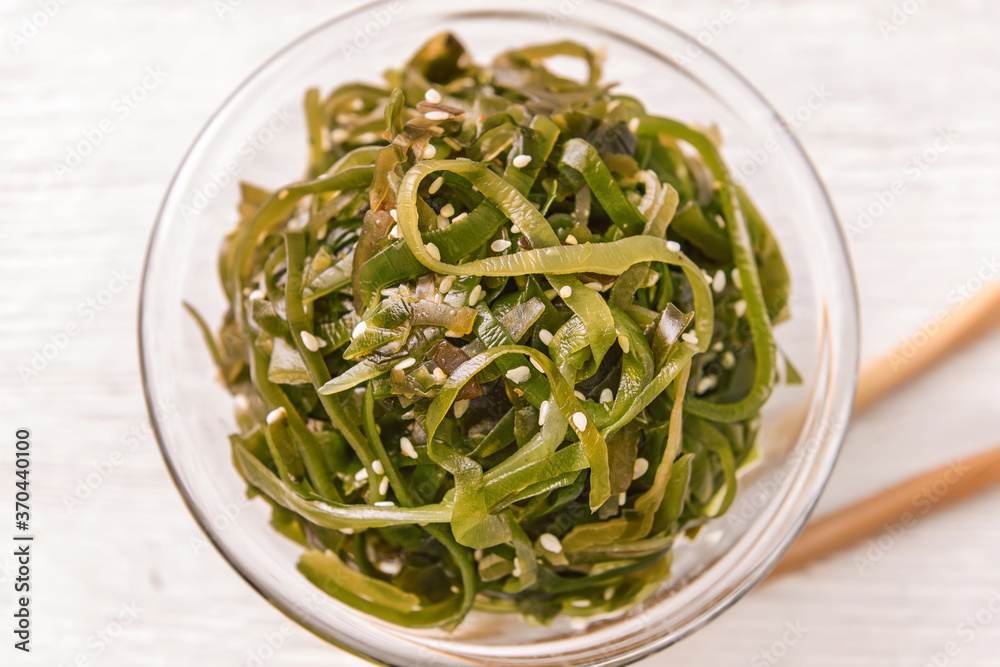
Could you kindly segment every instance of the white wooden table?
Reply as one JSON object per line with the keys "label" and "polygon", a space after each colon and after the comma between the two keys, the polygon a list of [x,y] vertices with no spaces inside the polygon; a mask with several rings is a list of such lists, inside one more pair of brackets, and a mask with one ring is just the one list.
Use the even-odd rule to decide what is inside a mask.
{"label": "white wooden table", "polygon": [[[12,559],[5,546],[0,556],[1,664],[71,665],[247,665],[252,651],[287,622],[208,548],[198,549],[199,532],[174,489],[148,431],[138,375],[135,328],[139,272],[152,221],[168,180],[197,131],[234,87],[277,48],[356,1],[177,0],[168,2],[109,0],[6,0],[0,8],[0,284],[0,453],[3,508],[9,508],[14,428],[32,428],[35,546],[34,649],[27,661],[9,647]],[[892,33],[879,20],[892,21],[892,0],[715,0],[685,3],[647,0],[637,3],[693,33],[729,9],[736,16],[711,45],[749,77],[780,110],[791,111],[805,102],[813,86],[825,86],[831,97],[799,131],[847,224],[899,178],[905,191],[851,243],[861,294],[864,352],[869,359],[928,321],[1000,254],[1000,127],[996,110],[1000,102],[1000,5],[982,0],[939,2],[895,1],[911,11]],[[644,665],[1000,665],[1000,619],[984,611],[1000,585],[1000,491],[920,521],[879,554],[865,545],[755,592],[706,629]],[[993,335],[855,422],[819,511],[827,511],[925,468],[994,445],[1000,436],[1000,335]],[[360,664],[295,627],[266,666]],[[17,371],[69,324],[77,331],[28,384]],[[60,180],[52,166],[96,127],[102,142]],[[951,128],[957,138],[923,171],[914,172],[904,163],[933,146],[938,133]],[[24,34],[24,19],[45,25]],[[871,565],[859,573],[858,559],[872,556]],[[963,620],[980,612],[978,630]],[[73,493],[90,497],[66,506]]]}

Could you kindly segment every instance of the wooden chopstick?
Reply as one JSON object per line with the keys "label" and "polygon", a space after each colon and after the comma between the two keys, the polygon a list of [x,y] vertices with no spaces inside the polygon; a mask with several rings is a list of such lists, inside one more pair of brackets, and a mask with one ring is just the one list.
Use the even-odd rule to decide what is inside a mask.
{"label": "wooden chopstick", "polygon": [[853,409],[855,415],[870,407],[913,379],[988,332],[1000,324],[1000,282],[987,286],[978,294],[940,317],[929,320],[905,342],[899,345],[890,353],[867,365],[861,370]]}
{"label": "wooden chopstick", "polygon": [[[768,581],[828,556],[895,525],[905,525],[919,516],[938,510],[1000,484],[1000,447],[966,459],[919,475],[829,515],[813,521],[803,531],[769,577]],[[888,354],[865,367],[860,373],[854,408],[855,415],[868,408],[1000,324],[1000,282],[988,286],[979,294],[924,327]]]}

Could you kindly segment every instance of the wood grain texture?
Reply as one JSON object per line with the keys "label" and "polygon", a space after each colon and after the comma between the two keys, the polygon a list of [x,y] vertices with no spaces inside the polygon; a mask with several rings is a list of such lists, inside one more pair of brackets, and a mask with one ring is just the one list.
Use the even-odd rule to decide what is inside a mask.
{"label": "wood grain texture", "polygon": [[[250,652],[286,620],[246,586],[213,550],[199,548],[200,533],[175,492],[148,431],[138,376],[135,328],[139,272],[153,218],[171,175],[198,130],[229,93],[268,56],[304,31],[358,2],[234,0],[221,18],[213,0],[70,0],[17,52],[8,38],[40,7],[34,0],[7,0],[0,9],[0,280],[6,295],[0,308],[0,441],[24,424],[33,430],[37,592],[33,601],[36,651],[28,661],[14,660],[6,638],[0,651],[2,664],[70,665],[81,654],[95,665],[246,665]],[[877,21],[889,20],[895,0],[711,0],[695,3],[641,0],[638,5],[694,33],[728,9],[735,18],[710,45],[746,75],[780,111],[791,112],[806,101],[813,86],[825,86],[831,97],[798,132],[847,224],[856,227],[850,242],[860,287],[865,358],[874,358],[957,302],[993,264],[1000,248],[1000,129],[996,110],[1000,100],[1000,5],[986,1],[923,2],[898,30],[883,37]],[[859,547],[756,591],[710,626],[643,665],[799,665],[814,667],[922,665],[953,641],[960,651],[948,665],[1000,665],[1000,618],[986,624],[968,641],[958,624],[985,607],[1000,584],[996,566],[1000,552],[999,492],[919,520],[896,539]],[[1000,433],[1000,336],[991,334],[856,421],[819,510],[825,513],[909,476],[989,447]],[[269,667],[360,665],[297,628],[265,664]],[[71,175],[58,181],[51,165],[105,117],[114,117],[114,129]],[[79,332],[28,385],[16,371],[68,324],[78,324]],[[125,119],[114,115],[112,105],[157,65],[167,76]],[[119,461],[80,506],[67,510],[63,497],[109,460]],[[956,138],[915,178],[904,165],[950,127]],[[132,601],[141,609],[133,625],[103,648],[96,636]],[[101,293],[116,271],[125,273],[126,288],[91,319],[80,306]],[[857,215],[898,179],[905,186],[892,204],[860,226]],[[0,554],[0,609],[10,609],[12,559]],[[1,481],[7,479],[12,453],[0,445]],[[805,628],[794,643],[781,644],[789,623]]]}

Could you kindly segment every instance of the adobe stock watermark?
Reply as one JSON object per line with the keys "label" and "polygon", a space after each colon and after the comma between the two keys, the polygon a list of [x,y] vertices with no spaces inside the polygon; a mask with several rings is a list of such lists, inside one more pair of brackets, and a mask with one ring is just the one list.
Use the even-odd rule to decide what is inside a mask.
{"label": "adobe stock watermark", "polygon": [[107,285],[92,296],[80,302],[76,311],[79,317],[69,321],[59,329],[48,334],[46,342],[32,351],[24,362],[18,365],[17,370],[24,385],[30,385],[31,381],[39,377],[70,343],[75,338],[107,308],[136,278],[125,269],[113,271]]}
{"label": "adobe stock watermark", "polygon": [[800,642],[809,629],[799,621],[786,621],[785,629],[781,636],[764,649],[753,655],[750,660],[751,667],[766,667],[778,664],[788,653],[791,648]]}
{"label": "adobe stock watermark", "polygon": [[76,654],[73,659],[64,663],[60,661],[60,667],[88,667],[93,664],[93,660],[102,654],[122,638],[126,631],[135,624],[137,620],[145,610],[133,602],[123,603],[113,619],[89,635],[85,641],[85,649]]}
{"label": "adobe stock watermark", "polygon": [[[780,135],[785,138],[794,130],[799,130],[813,119],[815,115],[833,96],[824,83],[817,86],[812,86],[805,101],[789,113],[781,114]],[[738,163],[732,177],[738,184],[743,185],[763,168],[773,155],[777,154],[780,150],[778,136],[770,136],[761,145],[751,151],[749,155]]]}
{"label": "adobe stock watermark", "polygon": [[[237,523],[244,511],[251,503],[250,499],[245,494],[241,494],[234,500],[218,503],[215,512],[209,519],[210,526],[220,533],[228,530]],[[192,533],[188,540],[188,544],[195,556],[200,556],[203,551],[211,550],[211,543],[204,536],[202,531]]]}
{"label": "adobe stock watermark", "polygon": [[888,16],[877,21],[876,25],[883,39],[888,39],[893,34],[902,29],[917,12],[926,4],[927,0],[902,0],[904,1],[892,5],[891,10]]}
{"label": "adobe stock watermark", "polygon": [[213,8],[219,20],[225,20],[229,14],[230,14],[243,4],[243,0],[213,0],[212,3]]}
{"label": "adobe stock watermark", "polygon": [[973,276],[950,290],[946,298],[948,302],[954,306],[952,310],[940,309],[930,318],[924,321],[905,343],[894,350],[889,359],[891,371],[896,372],[915,358],[920,350],[929,343],[941,329],[957,308],[974,298],[983,288],[988,283],[1000,275],[1000,263],[995,253],[989,257],[983,257]]}
{"label": "adobe stock watermark", "polygon": [[19,27],[8,34],[8,41],[16,54],[40,33],[60,12],[63,6],[67,5],[72,0],[37,0],[38,10],[33,12],[29,17],[23,19]]}
{"label": "adobe stock watermark", "polygon": [[547,9],[545,13],[550,28],[554,28],[563,23],[576,13],[579,7],[584,4],[587,0],[558,0],[555,10]]}
{"label": "adobe stock watermark", "polygon": [[263,127],[246,137],[237,154],[237,158],[229,160],[222,168],[211,172],[207,181],[195,191],[190,200],[180,206],[180,214],[184,221],[189,222],[197,219],[202,211],[240,174],[247,164],[251,162],[269,146],[281,132],[289,126],[293,118],[292,113],[283,108],[273,111]]}
{"label": "adobe stock watermark", "polygon": [[927,661],[923,663],[923,667],[948,667],[954,659],[962,653],[963,645],[971,644],[1000,614],[1000,590],[994,589],[990,590],[991,596],[987,603],[974,613],[964,618],[955,628],[955,633],[961,642],[954,640],[948,641],[941,650],[929,653]]}
{"label": "adobe stock watermark", "polygon": [[950,125],[939,131],[933,142],[921,152],[910,157],[902,166],[902,176],[893,180],[886,189],[876,192],[873,199],[866,206],[859,208],[855,223],[847,225],[845,230],[850,241],[865,234],[878,220],[882,218],[907,190],[908,184],[919,181],[923,176],[955,143],[961,136]]}
{"label": "adobe stock watermark", "polygon": [[682,65],[690,65],[704,53],[704,48],[709,48],[738,20],[740,13],[748,9],[752,0],[731,0],[736,9],[722,9],[717,16],[704,20],[701,29],[693,35],[696,41],[688,41],[682,52],[673,54],[675,59]]}
{"label": "adobe stock watermark", "polygon": [[160,65],[150,65],[145,68],[143,77],[138,83],[113,101],[110,106],[110,115],[104,117],[97,124],[82,131],[82,139],[66,147],[64,160],[53,162],[52,168],[57,180],[62,181],[81,165],[105,140],[107,136],[115,132],[119,123],[124,122],[148,97],[150,93],[158,88],[168,75]]}
{"label": "adobe stock watermark", "polygon": [[863,555],[855,555],[853,562],[859,574],[864,576],[865,571],[881,561],[902,538],[909,529],[916,525],[920,517],[925,515],[948,494],[950,490],[970,469],[967,465],[961,462],[954,462],[941,478],[921,489],[911,500],[912,511],[906,511],[897,520],[883,524],[884,532],[876,538],[869,539],[866,544],[867,548]]}
{"label": "adobe stock watermark", "polygon": [[341,44],[341,53],[347,62],[350,62],[370,46],[404,9],[404,0],[393,0],[368,11],[366,20],[355,26],[352,37],[347,41]]}
{"label": "adobe stock watermark", "polygon": [[818,426],[814,434],[788,454],[783,464],[766,478],[759,481],[752,487],[752,492],[740,494],[726,514],[726,520],[730,527],[737,530],[745,530],[748,526],[777,494],[788,477],[802,461],[809,458],[835,433],[846,427],[846,423],[824,420]]}
{"label": "adobe stock watermark", "polygon": [[[106,456],[90,464],[91,471],[77,477],[71,493],[63,493],[60,499],[63,505],[67,517],[71,516],[76,509],[81,506],[126,462],[128,455],[135,451],[141,444],[150,440],[153,435],[153,430],[148,419],[134,425],[121,435],[119,447]],[[162,400],[154,408],[155,419],[161,420],[178,411],[175,404]]]}

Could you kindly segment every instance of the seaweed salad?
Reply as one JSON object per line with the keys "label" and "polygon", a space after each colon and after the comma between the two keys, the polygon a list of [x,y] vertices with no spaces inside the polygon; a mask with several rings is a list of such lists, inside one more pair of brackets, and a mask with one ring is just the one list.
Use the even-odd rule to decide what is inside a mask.
{"label": "seaweed salad", "polygon": [[[231,436],[233,462],[252,494],[271,504],[273,528],[303,547],[298,570],[323,591],[357,610],[403,626],[453,628],[473,609],[522,614],[533,622],[614,612],[643,599],[669,578],[672,546],[727,510],[736,494],[738,469],[754,457],[759,415],[779,376],[772,326],[788,316],[789,275],[775,239],[720,157],[718,131],[649,114],[639,101],[602,82],[600,54],[570,41],[504,51],[489,65],[476,64],[456,36],[446,32],[430,40],[382,83],[354,83],[304,96],[309,158],[305,176],[274,191],[243,182],[238,223],[224,240],[217,266],[229,305],[218,333],[197,318],[223,380],[234,396],[239,432]],[[587,78],[578,82],[545,66],[553,56],[582,60]]]}

